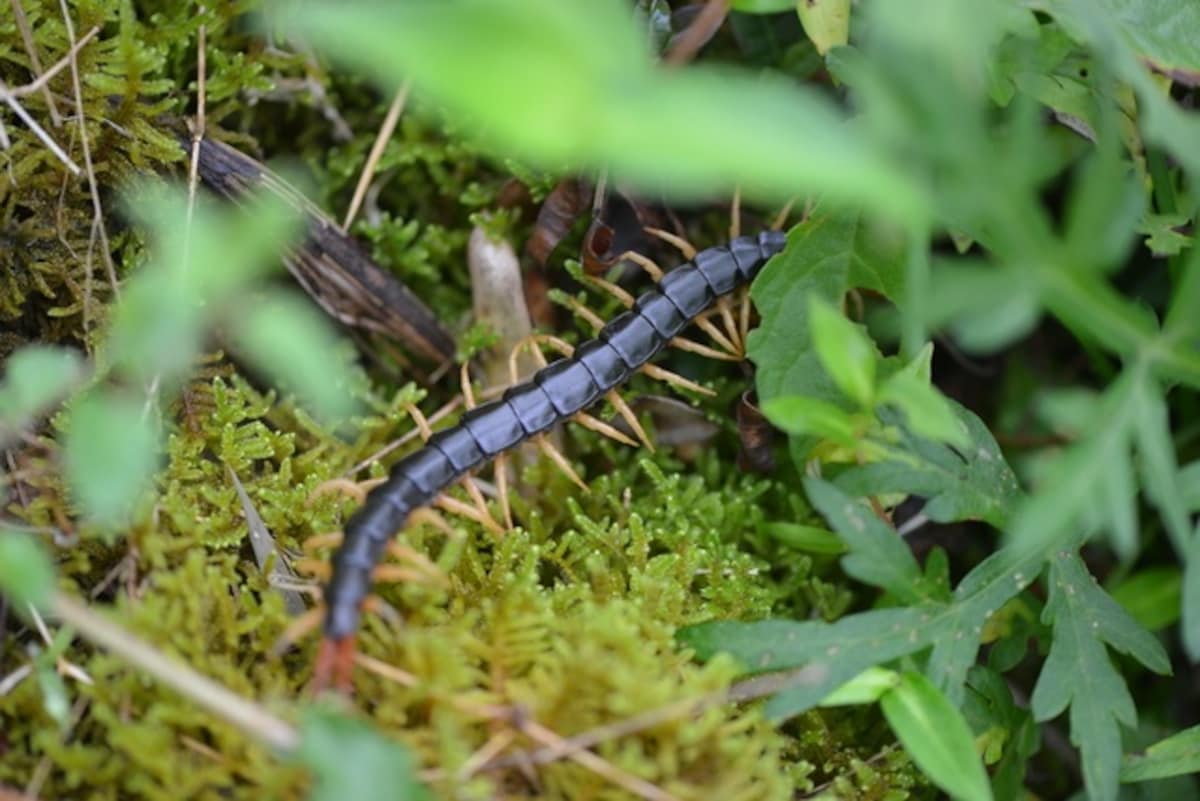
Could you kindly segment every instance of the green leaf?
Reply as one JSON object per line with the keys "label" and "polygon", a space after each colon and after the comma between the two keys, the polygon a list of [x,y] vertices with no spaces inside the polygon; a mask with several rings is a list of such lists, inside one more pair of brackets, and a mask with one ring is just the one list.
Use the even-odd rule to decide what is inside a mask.
{"label": "green leaf", "polygon": [[1146,235],[1145,245],[1153,255],[1160,257],[1176,256],[1192,244],[1194,238],[1186,234],[1181,230],[1189,224],[1190,218],[1181,214],[1156,214],[1146,213],[1137,228],[1137,232]]}
{"label": "green leaf", "polygon": [[543,169],[605,169],[622,181],[656,192],[696,196],[741,186],[746,196],[784,200],[802,192],[822,193],[849,202],[857,202],[897,219],[919,219],[926,205],[915,183],[881,156],[826,97],[776,77],[696,66],[685,70],[663,71],[652,64],[642,35],[624,4],[611,2],[566,4],[553,0],[465,0],[453,3],[328,3],[306,5],[302,13],[280,16],[279,23],[332,55],[375,76],[390,89],[409,79],[415,91],[445,108],[454,119],[493,148]]}
{"label": "green leaf", "polygon": [[145,404],[101,389],[80,398],[70,408],[64,447],[64,469],[73,497],[88,517],[105,526],[118,526],[129,521],[130,512],[139,494],[147,488],[157,462],[157,435],[145,408]]}
{"label": "green leaf", "polygon": [[791,548],[804,552],[823,555],[840,555],[846,551],[846,547],[841,538],[827,530],[811,526],[776,521],[763,524],[763,529],[769,536]]}
{"label": "green leaf", "polygon": [[[971,440],[967,447],[959,450],[902,431],[892,459],[849,468],[834,480],[840,489],[857,496],[898,493],[922,496],[929,499],[922,513],[936,522],[950,522],[962,520],[984,520],[999,528],[1004,526],[1021,494],[1016,478],[991,434],[979,418],[963,407],[948,401]],[[900,425],[899,416],[884,408],[879,415],[881,420],[892,425]]]}
{"label": "green leaf", "polygon": [[808,397],[793,396],[774,398],[762,404],[762,411],[771,423],[789,434],[828,439],[844,447],[853,448],[858,444],[858,427],[854,417],[831,403]]}
{"label": "green leaf", "polygon": [[851,8],[850,0],[797,0],[795,7],[806,33],[819,53],[823,55],[833,48],[846,44],[848,40]]}
{"label": "green leaf", "polygon": [[951,445],[960,450],[966,450],[970,445],[970,436],[966,427],[958,418],[948,400],[930,383],[931,363],[933,351],[932,343],[927,343],[909,364],[885,380],[880,388],[877,403],[896,405],[904,414],[908,428],[920,437]]}
{"label": "green leaf", "polygon": [[1031,706],[1037,721],[1047,721],[1070,707],[1071,741],[1081,748],[1084,781],[1090,797],[1096,801],[1112,801],[1117,797],[1121,744],[1118,722],[1133,728],[1138,716],[1124,679],[1111,662],[1105,644],[1136,659],[1151,670],[1163,674],[1171,672],[1167,655],[1157,640],[1140,626],[1096,583],[1077,554],[1061,551],[1050,560],[1049,600],[1043,614],[1043,620],[1054,625],[1052,646],[1032,695]]}
{"label": "green leaf", "polygon": [[345,417],[353,411],[354,406],[349,387],[348,373],[339,354],[337,337],[328,322],[311,304],[292,294],[270,293],[258,299],[234,328],[237,349],[257,367],[297,394],[322,418],[332,421]]}
{"label": "green leaf", "polygon": [[1037,578],[1045,557],[1043,553],[1021,554],[1009,548],[993,554],[968,574],[955,590],[952,603],[930,602],[905,607],[877,609],[846,616],[835,622],[769,620],[754,623],[714,622],[687,627],[679,631],[676,637],[704,660],[719,652],[729,653],[752,673],[806,668],[800,680],[778,692],[766,705],[767,715],[782,720],[801,713],[864,670],[925,649],[935,643],[927,671],[938,686],[956,703],[961,699],[968,670],[974,664],[984,625],[1008,601]]}
{"label": "green leaf", "polygon": [[1200,6],[1188,0],[1097,0],[1094,13],[1105,15],[1115,23],[1128,43],[1136,53],[1162,71],[1176,71],[1189,74],[1193,80],[1200,79],[1200,46],[1194,33],[1200,29]]}
{"label": "green leaf", "polygon": [[280,266],[279,252],[297,225],[297,215],[276,196],[251,197],[237,207],[221,208],[201,198],[189,215],[186,193],[176,187],[145,184],[134,186],[124,199],[131,215],[150,231],[153,244],[151,261],[123,288],[122,298],[115,308],[110,347],[114,362],[131,375],[168,386],[189,371],[203,340],[205,324],[211,317],[228,308],[244,288]]}
{"label": "green leaf", "polygon": [[340,801],[347,797],[348,788],[353,788],[353,797],[358,801],[423,801],[429,795],[416,777],[414,762],[408,750],[399,744],[387,739],[366,724],[321,707],[305,710],[302,726],[301,741],[295,756],[312,771],[315,777],[315,787],[310,798],[314,801]]}
{"label": "green leaf", "polygon": [[804,482],[808,497],[814,506],[847,543],[850,553],[842,559],[842,566],[846,573],[863,582],[885,589],[903,603],[916,603],[934,599],[924,586],[924,576],[908,546],[895,530],[883,522],[865,505],[850,498],[829,482],[809,477]]}
{"label": "green leaf", "polygon": [[801,395],[831,402],[842,402],[841,394],[822,368],[813,345],[808,311],[810,294],[838,306],[849,289],[857,287],[873,290],[895,300],[904,294],[905,254],[903,241],[895,232],[868,221],[864,214],[837,209],[829,204],[819,204],[809,217],[790,231],[786,250],[767,264],[753,285],[752,296],[762,319],[758,328],[749,334],[748,356],[757,366],[756,382],[760,399],[766,401],[776,396]]}
{"label": "green leaf", "polygon": [[987,773],[974,747],[974,736],[958,709],[924,676],[914,673],[903,673],[896,687],[883,694],[880,700],[881,708],[889,724],[916,764],[934,783],[953,797],[970,801],[990,801],[992,795]]}
{"label": "green leaf", "polygon": [[75,351],[44,345],[31,345],[17,350],[4,360],[4,380],[0,387],[0,441],[28,423],[29,419],[65,394],[83,376],[83,363]]}
{"label": "green leaf", "polygon": [[869,409],[874,403],[876,361],[878,357],[874,345],[861,327],[855,325],[818,296],[814,295],[809,297],[808,309],[812,328],[813,343],[822,366],[843,394],[862,409]]}
{"label": "green leaf", "polygon": [[43,609],[54,587],[55,573],[49,558],[32,536],[0,526],[0,593],[11,599],[19,609],[29,604]]}
{"label": "green leaf", "polygon": [[1185,558],[1182,598],[1182,637],[1186,653],[1195,661],[1200,661],[1200,530],[1190,537],[1190,546]]}
{"label": "green leaf", "polygon": [[894,671],[881,668],[870,668],[841,686],[821,700],[820,706],[827,707],[868,704],[877,702],[882,696],[897,686],[902,678]]}
{"label": "green leaf", "polygon": [[1200,726],[1194,726],[1164,739],[1150,746],[1143,755],[1126,755],[1123,760],[1120,772],[1120,781],[1127,783],[1147,781],[1200,772]]}
{"label": "green leaf", "polygon": [[1183,588],[1183,575],[1178,567],[1164,565],[1141,570],[1126,578],[1110,589],[1110,594],[1138,624],[1151,631],[1157,631],[1175,623],[1180,617]]}
{"label": "green leaf", "polygon": [[797,5],[797,0],[730,0],[730,10],[752,14],[767,14],[778,13],[794,9]]}

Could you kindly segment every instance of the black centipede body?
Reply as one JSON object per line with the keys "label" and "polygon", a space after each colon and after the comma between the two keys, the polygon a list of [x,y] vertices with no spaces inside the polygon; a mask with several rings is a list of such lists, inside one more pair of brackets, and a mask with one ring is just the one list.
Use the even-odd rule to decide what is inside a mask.
{"label": "black centipede body", "polygon": [[435,434],[424,447],[393,465],[386,482],[371,491],[362,507],[347,522],[344,541],[333,558],[333,572],[325,593],[327,608],[323,635],[336,642],[352,635],[357,627],[361,604],[371,588],[371,574],[391,537],[402,527],[411,512],[432,502],[436,495],[460,477],[507,450],[588,408],[610,390],[627,381],[718,298],[751,281],[769,258],[784,249],[785,234],[771,231],[702,251],[692,261],[668,272],[655,288],[638,297],[632,308],[607,323],[595,338],[579,346],[570,358],[560,359],[537,372],[529,381],[510,387],[502,397],[468,412],[457,426]]}

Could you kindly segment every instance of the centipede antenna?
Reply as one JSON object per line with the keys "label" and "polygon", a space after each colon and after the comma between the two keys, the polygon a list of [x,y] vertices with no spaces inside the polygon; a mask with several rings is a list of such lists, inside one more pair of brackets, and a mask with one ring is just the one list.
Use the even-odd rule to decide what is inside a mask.
{"label": "centipede antenna", "polygon": [[694,259],[698,252],[694,246],[684,238],[670,232],[654,227],[647,226],[642,229],[647,233],[660,239],[676,247],[683,255],[686,260],[690,261]]}
{"label": "centipede antenna", "polygon": [[543,453],[553,461],[564,473],[570,479],[586,493],[589,489],[559,450],[552,445],[544,435],[538,435],[533,439]]}

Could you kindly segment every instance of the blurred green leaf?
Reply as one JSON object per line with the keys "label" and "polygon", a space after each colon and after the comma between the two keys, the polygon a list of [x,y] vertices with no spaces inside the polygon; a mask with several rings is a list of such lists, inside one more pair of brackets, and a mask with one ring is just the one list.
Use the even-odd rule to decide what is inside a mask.
{"label": "blurred green leaf", "polygon": [[84,369],[81,359],[75,351],[46,345],[30,345],[16,351],[4,360],[4,379],[0,387],[0,441],[28,423],[29,419],[61,397],[82,378]]}
{"label": "blurred green leaf", "polygon": [[1182,595],[1182,618],[1181,633],[1185,650],[1193,661],[1200,661],[1200,530],[1192,534],[1185,558]]}
{"label": "blurred green leaf", "polygon": [[1093,13],[1106,15],[1114,22],[1135,52],[1161,70],[1189,73],[1195,78],[1200,78],[1200,42],[1195,35],[1200,29],[1200,6],[1190,0],[1098,0]]}
{"label": "blurred green leaf", "polygon": [[701,66],[671,71],[654,68],[632,17],[625,5],[609,1],[567,5],[556,0],[463,0],[451,3],[331,3],[307,5],[301,14],[280,15],[280,23],[334,56],[394,87],[410,79],[415,90],[436,102],[488,143],[537,167],[606,169],[619,178],[646,189],[694,196],[741,186],[745,196],[781,200],[809,191],[865,205],[894,219],[918,220],[924,212],[924,198],[904,173],[880,157],[830,102],[817,93],[768,75],[751,75]]}
{"label": "blurred green leaf", "polygon": [[105,526],[114,527],[127,522],[138,495],[146,489],[157,464],[157,435],[144,403],[104,390],[97,390],[81,397],[70,407],[64,449],[64,469],[73,497],[87,517]]}
{"label": "blurred green leaf", "polygon": [[[851,467],[834,479],[839,488],[856,496],[890,493],[903,493],[928,498],[922,513],[937,523],[964,520],[983,520],[999,528],[1004,526],[1021,495],[1017,480],[990,432],[978,417],[963,407],[948,401],[969,436],[970,445],[959,449],[923,438],[903,429],[890,459]],[[900,416],[886,408],[879,412],[879,418],[889,425],[902,426]]]}
{"label": "blurred green leaf", "polygon": [[424,801],[428,795],[423,785],[417,780],[415,764],[408,750],[399,744],[389,740],[366,724],[325,708],[316,707],[306,710],[302,723],[301,740],[296,757],[311,770],[316,780],[310,801],[343,801],[349,792],[356,801]]}
{"label": "blurred green leaf", "polygon": [[934,599],[924,586],[924,575],[904,540],[893,529],[878,518],[868,507],[844,494],[833,484],[819,479],[807,478],[804,483],[807,494],[814,507],[824,515],[831,525],[846,542],[851,552],[842,559],[842,566],[846,573],[863,582],[886,590],[902,603],[917,603]]}
{"label": "blurred green leaf", "polygon": [[833,48],[847,43],[849,34],[851,5],[850,0],[797,0],[795,7],[806,33],[819,53],[823,55]]}
{"label": "blurred green leaf", "polygon": [[730,10],[753,14],[770,14],[788,11],[796,8],[798,0],[730,0]]}
{"label": "blurred green leaf", "polygon": [[1120,781],[1127,783],[1148,781],[1186,774],[1200,772],[1200,726],[1194,726],[1164,739],[1147,748],[1144,755],[1124,755],[1120,772]]}
{"label": "blurred green leaf", "polygon": [[842,539],[828,530],[810,526],[784,522],[771,522],[763,524],[763,530],[772,538],[792,548],[803,552],[824,555],[839,555],[845,552],[846,547]]}
{"label": "blurred green leaf", "polygon": [[1162,565],[1141,570],[1127,577],[1111,588],[1110,594],[1138,624],[1151,631],[1157,631],[1175,623],[1180,617],[1183,577],[1180,569],[1172,565]]}
{"label": "blurred green leaf", "polygon": [[143,183],[128,191],[125,200],[131,214],[150,231],[153,257],[126,286],[116,309],[110,343],[113,361],[141,381],[171,384],[186,374],[200,348],[206,322],[226,308],[243,288],[280,266],[280,252],[298,225],[297,213],[278,198],[268,195],[252,197],[237,207],[219,208],[210,200],[200,198],[189,215],[186,193],[177,187]]}
{"label": "blurred green leaf", "polygon": [[235,325],[234,334],[238,351],[260,370],[272,376],[285,387],[294,392],[320,416],[330,421],[345,417],[353,411],[354,405],[342,359],[339,354],[336,335],[327,320],[309,303],[294,294],[270,293],[259,297]]}
{"label": "blurred green leaf", "polygon": [[925,676],[915,673],[903,673],[896,687],[881,695],[880,705],[887,721],[913,760],[934,783],[955,798],[971,801],[990,801],[992,794],[986,771],[974,746],[974,735],[958,710]]}
{"label": "blurred green leaf", "polygon": [[53,658],[43,658],[50,654],[43,652],[35,662],[35,673],[42,699],[42,709],[58,724],[60,731],[65,732],[69,729],[71,704],[66,685],[59,673]]}
{"label": "blurred green leaf", "polygon": [[43,609],[54,586],[55,572],[50,559],[32,536],[0,526],[0,593],[10,598],[19,609],[29,604]]}
{"label": "blurred green leaf", "polygon": [[820,706],[825,707],[856,705],[875,703],[885,694],[897,686],[902,678],[894,671],[881,668],[869,668],[838,688],[821,700]]}
{"label": "blurred green leaf", "polygon": [[1030,700],[1037,721],[1051,720],[1070,706],[1071,741],[1081,748],[1085,787],[1094,801],[1114,801],[1117,796],[1122,742],[1117,724],[1135,727],[1138,716],[1125,682],[1107,654],[1107,646],[1131,656],[1160,675],[1170,673],[1170,663],[1160,643],[1132,619],[1094,580],[1077,554],[1063,550],[1050,559],[1049,599],[1042,620],[1054,624],[1052,646]]}
{"label": "blurred green leaf", "polygon": [[862,328],[854,324],[818,296],[810,294],[808,307],[813,343],[822,366],[843,394],[849,398],[861,409],[869,409],[874,403],[876,361],[878,357],[873,343]]}
{"label": "blurred green leaf", "polygon": [[833,404],[812,398],[797,396],[774,398],[762,404],[763,413],[771,423],[790,434],[827,439],[849,449],[858,445],[858,427],[853,416]]}
{"label": "blurred green leaf", "polygon": [[1136,230],[1146,236],[1145,245],[1155,256],[1161,257],[1176,256],[1193,243],[1193,237],[1183,231],[1190,222],[1190,218],[1181,214],[1145,214]]}
{"label": "blurred green leaf", "polygon": [[897,406],[904,414],[908,428],[921,437],[950,445],[965,451],[970,445],[970,436],[966,427],[958,418],[948,400],[930,383],[931,365],[933,350],[932,343],[927,343],[910,363],[886,379],[880,387],[877,402]]}

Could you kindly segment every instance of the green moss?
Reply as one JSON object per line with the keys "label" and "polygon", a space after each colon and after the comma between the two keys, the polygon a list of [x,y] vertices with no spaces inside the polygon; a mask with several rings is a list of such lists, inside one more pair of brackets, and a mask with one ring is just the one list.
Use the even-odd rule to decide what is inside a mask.
{"label": "green moss", "polygon": [[[735,676],[734,666],[720,659],[698,666],[673,640],[677,627],[714,617],[752,619],[774,614],[836,616],[850,600],[825,563],[788,550],[764,532],[765,521],[811,516],[786,474],[771,481],[740,476],[732,467],[733,434],[726,410],[736,385],[717,382],[722,397],[703,406],[724,433],[694,461],[628,449],[571,426],[564,449],[591,488],[585,493],[543,459],[525,467],[512,503],[520,527],[499,539],[475,523],[452,520],[458,537],[414,525],[398,539],[437,564],[446,581],[381,583],[380,610],[363,624],[362,651],[416,677],[411,687],[362,669],[355,675],[357,701],[375,724],[412,746],[424,765],[444,772],[436,791],[446,798],[628,799],[612,782],[569,760],[455,780],[456,771],[506,723],[485,713],[504,708],[566,736],[724,689]],[[311,677],[312,638],[279,655],[276,643],[292,620],[255,561],[231,471],[288,559],[309,536],[338,529],[355,504],[343,495],[314,492],[411,428],[401,410],[425,395],[414,388],[358,387],[366,413],[335,435],[286,400],[261,391],[219,355],[204,363],[178,400],[166,404],[166,458],[156,489],[120,542],[110,543],[76,518],[57,473],[54,432],[13,454],[18,476],[5,511],[46,533],[65,586],[109,605],[119,622],[232,689],[289,713]],[[309,56],[266,45],[245,21],[253,1],[209,4],[87,1],[70,4],[77,35],[101,29],[79,56],[84,116],[116,274],[123,278],[141,261],[141,241],[116,212],[118,188],[140,172],[180,171],[184,157],[176,137],[195,110],[197,34],[204,24],[207,37],[206,113],[210,130],[263,158],[284,157],[307,166],[312,195],[329,210],[344,210],[389,102],[354,77],[332,76]],[[67,683],[79,719],[65,739],[31,679],[0,700],[4,741],[0,783],[22,787],[46,760],[42,796],[111,799],[297,797],[307,779],[238,732],[108,655],[75,642],[64,656],[88,671],[94,684]],[[807,719],[781,730],[763,721],[755,708],[717,705],[694,717],[679,716],[597,746],[596,754],[684,799],[782,799],[825,782],[841,797],[890,798],[914,785],[908,762],[880,754],[877,719]],[[0,357],[28,340],[73,341],[91,347],[102,335],[113,294],[94,229],[89,182],[73,177],[27,127],[6,124],[12,144],[0,157]],[[356,229],[379,263],[398,274],[451,325],[459,326],[470,306],[464,248],[480,211],[521,242],[531,219],[492,208],[510,166],[498,167],[458,140],[430,110],[414,103],[389,142]],[[69,47],[57,1],[22,0],[45,68]],[[0,80],[17,87],[34,76],[10,14],[0,19]],[[21,100],[78,164],[84,157],[74,122],[54,127],[41,93]],[[61,113],[74,114],[69,73],[49,81]],[[684,356],[671,366],[697,376],[710,367]],[[536,175],[534,197],[543,196],[555,179]],[[450,398],[439,390],[422,407],[431,410]],[[663,391],[639,377],[632,391]],[[537,745],[517,734],[515,748]],[[617,303],[591,300],[604,313]]]}

